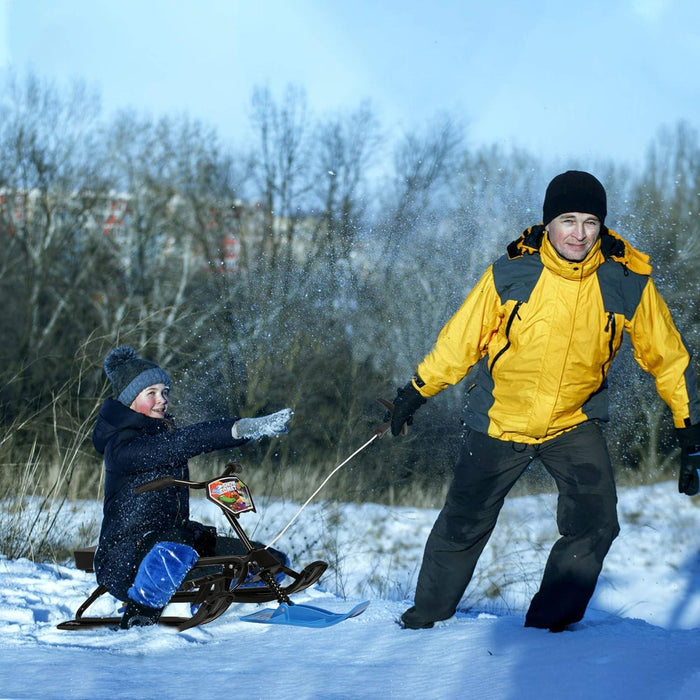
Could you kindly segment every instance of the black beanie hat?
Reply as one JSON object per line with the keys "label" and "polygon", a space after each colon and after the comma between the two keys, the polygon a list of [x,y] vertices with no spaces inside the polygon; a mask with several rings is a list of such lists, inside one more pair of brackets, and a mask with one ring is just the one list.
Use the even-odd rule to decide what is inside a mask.
{"label": "black beanie hat", "polygon": [[594,176],[586,172],[570,170],[555,177],[549,184],[546,191],[543,207],[543,223],[546,225],[559,215],[569,212],[579,212],[595,215],[603,225],[607,212],[607,199],[604,187]]}
{"label": "black beanie hat", "polygon": [[121,403],[129,407],[142,390],[154,384],[161,383],[171,386],[171,382],[167,373],[155,363],[139,357],[134,349],[129,346],[123,345],[114,348],[105,358],[103,365],[106,374],[112,385],[115,399]]}

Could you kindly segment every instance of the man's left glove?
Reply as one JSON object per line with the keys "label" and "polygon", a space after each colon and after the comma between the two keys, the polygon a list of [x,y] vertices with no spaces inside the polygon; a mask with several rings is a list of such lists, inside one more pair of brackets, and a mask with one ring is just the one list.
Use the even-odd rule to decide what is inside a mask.
{"label": "man's left glove", "polygon": [[404,387],[397,390],[397,395],[393,402],[394,408],[391,418],[391,431],[393,436],[398,436],[402,431],[404,424],[411,425],[413,420],[413,414],[426,400],[414,387],[411,380]]}
{"label": "man's left glove", "polygon": [[677,433],[681,449],[681,462],[678,485],[679,492],[691,496],[696,495],[700,489],[700,479],[698,470],[700,469],[700,423],[688,427],[677,429]]}

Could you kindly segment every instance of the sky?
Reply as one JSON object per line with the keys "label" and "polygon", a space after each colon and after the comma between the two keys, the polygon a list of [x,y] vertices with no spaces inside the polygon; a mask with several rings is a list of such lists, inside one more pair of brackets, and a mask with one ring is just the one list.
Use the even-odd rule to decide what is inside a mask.
{"label": "sky", "polygon": [[28,70],[62,82],[78,78],[99,90],[106,115],[127,106],[152,115],[186,114],[215,127],[222,138],[238,143],[248,135],[251,96],[254,87],[268,87],[278,100],[290,84],[304,89],[310,109],[320,117],[355,110],[368,99],[388,134],[421,129],[444,114],[464,125],[468,144],[524,148],[544,158],[600,158],[639,163],[660,129],[685,121],[700,128],[700,82],[694,77],[700,61],[700,4],[695,0],[593,0],[571,3],[554,0],[352,0],[0,0],[0,69]]}

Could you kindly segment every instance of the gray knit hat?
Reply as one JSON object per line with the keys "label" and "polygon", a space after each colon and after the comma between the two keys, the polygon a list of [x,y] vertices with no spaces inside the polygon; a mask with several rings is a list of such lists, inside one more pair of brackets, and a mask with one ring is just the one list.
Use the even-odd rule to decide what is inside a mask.
{"label": "gray knit hat", "polygon": [[114,348],[105,358],[103,365],[106,374],[112,385],[115,399],[129,407],[143,389],[158,383],[163,383],[170,387],[171,381],[167,373],[155,363],[139,357],[134,349],[129,346],[123,345]]}

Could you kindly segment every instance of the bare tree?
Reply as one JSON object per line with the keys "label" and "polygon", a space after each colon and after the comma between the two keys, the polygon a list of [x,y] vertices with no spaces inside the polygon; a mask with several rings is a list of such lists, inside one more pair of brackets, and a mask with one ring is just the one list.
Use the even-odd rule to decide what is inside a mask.
{"label": "bare tree", "polygon": [[213,311],[211,307],[200,308],[193,316],[188,297],[188,288],[198,276],[219,266],[222,234],[220,224],[221,211],[231,207],[234,201],[230,160],[219,152],[215,134],[199,123],[185,119],[161,119],[157,122],[129,113],[122,113],[108,131],[105,148],[110,180],[115,189],[114,198],[123,198],[125,211],[104,241],[111,274],[102,277],[96,305],[104,332],[114,337],[129,328],[134,342],[141,346],[151,345],[154,353],[163,363],[172,359],[187,338],[183,331],[184,319],[189,333],[195,333]]}
{"label": "bare tree", "polygon": [[359,234],[368,201],[368,186],[371,170],[382,140],[379,130],[379,124],[369,104],[365,102],[359,109],[344,116],[333,118],[321,123],[318,128],[316,159],[318,166],[318,175],[315,189],[321,208],[312,243],[317,250],[330,249],[330,261],[348,260]]}
{"label": "bare tree", "polygon": [[303,200],[311,188],[310,173],[310,145],[311,122],[307,111],[306,96],[303,90],[289,86],[280,105],[276,103],[268,88],[256,88],[253,93],[252,104],[252,125],[257,137],[257,144],[253,158],[255,184],[263,203],[264,225],[261,251],[272,265],[276,264],[282,252],[291,259],[295,242],[296,223],[303,206]]}
{"label": "bare tree", "polygon": [[3,240],[0,267],[4,298],[12,301],[0,311],[4,342],[3,346],[4,366],[25,367],[14,375],[13,385],[18,391],[33,394],[36,388],[32,381],[42,381],[32,369],[43,356],[64,357],[74,354],[64,327],[80,321],[83,306],[82,291],[90,274],[90,267],[82,257],[86,248],[85,230],[95,207],[95,188],[100,188],[99,165],[92,157],[99,113],[99,99],[77,81],[65,92],[53,83],[29,74],[23,78],[10,74],[0,98],[0,234]]}
{"label": "bare tree", "polygon": [[397,258],[400,249],[416,230],[421,228],[445,207],[444,186],[457,172],[463,137],[461,130],[448,117],[442,117],[429,125],[423,134],[409,133],[397,144],[394,154],[394,172],[387,196],[383,198],[382,207],[386,217],[382,229],[385,260],[390,264]]}

